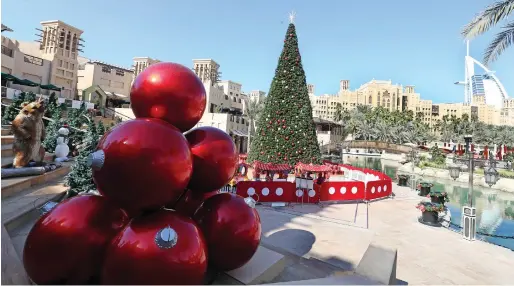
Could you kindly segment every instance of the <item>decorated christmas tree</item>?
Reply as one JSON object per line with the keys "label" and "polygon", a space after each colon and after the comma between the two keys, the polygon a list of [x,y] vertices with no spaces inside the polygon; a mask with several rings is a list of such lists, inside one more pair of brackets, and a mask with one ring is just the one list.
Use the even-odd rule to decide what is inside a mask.
{"label": "decorated christmas tree", "polygon": [[42,144],[46,151],[49,152],[53,153],[57,145],[57,139],[59,135],[58,130],[62,127],[61,116],[60,112],[53,112],[55,113],[51,117],[53,121],[50,121],[47,127],[46,126],[45,138]]}
{"label": "decorated christmas tree", "polygon": [[284,45],[263,111],[258,121],[258,129],[251,146],[249,157],[250,162],[257,160],[269,163],[287,163],[294,166],[297,162],[307,163],[321,163],[321,155],[315,130],[315,126],[312,117],[312,109],[308,95],[305,73],[301,61],[293,17],[286,34]]}
{"label": "decorated christmas tree", "polygon": [[43,146],[47,152],[54,152],[57,144],[56,140],[59,136],[58,131],[62,126],[62,122],[63,112],[67,105],[58,103],[58,99],[55,93],[51,93],[46,103],[45,114],[46,117],[52,118],[53,121],[44,120],[46,126],[45,133],[46,133],[45,140],[42,142]]}
{"label": "decorated christmas tree", "polygon": [[73,154],[77,146],[83,143],[84,139],[84,133],[77,130],[82,128],[84,124],[88,124],[88,117],[85,102],[82,102],[79,109],[71,108],[68,112],[68,124],[70,127],[70,132],[68,144],[70,151]]}
{"label": "decorated christmas tree", "polygon": [[97,134],[100,139],[104,134],[105,134],[106,130],[104,125],[102,121],[99,121],[97,125]]}
{"label": "decorated christmas tree", "polygon": [[45,110],[45,116],[51,118],[53,118],[55,113],[61,113],[61,108],[59,102],[58,104],[58,99],[55,93],[56,92],[52,92],[49,97],[46,103]]}
{"label": "decorated christmas tree", "polygon": [[16,96],[15,96],[11,104],[6,108],[5,109],[3,114],[2,115],[2,120],[4,124],[10,124],[11,121],[15,119],[15,118],[19,113],[21,108],[21,104],[25,102],[32,102],[36,100],[36,96],[34,93],[30,92],[27,93],[23,92]]}
{"label": "decorated christmas tree", "polygon": [[92,190],[97,190],[92,178],[92,170],[88,163],[88,155],[94,151],[99,141],[95,123],[91,120],[92,124],[89,124],[83,143],[79,148],[79,154],[66,179],[66,185],[70,187],[68,191],[68,198],[82,192],[88,192]]}

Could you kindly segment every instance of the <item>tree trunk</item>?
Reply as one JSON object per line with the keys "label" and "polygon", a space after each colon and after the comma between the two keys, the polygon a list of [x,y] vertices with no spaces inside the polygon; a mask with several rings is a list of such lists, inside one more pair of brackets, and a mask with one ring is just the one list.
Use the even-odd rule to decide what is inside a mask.
{"label": "tree trunk", "polygon": [[253,125],[253,120],[250,119],[249,122],[249,126],[247,142],[247,153],[248,155],[250,151],[251,141],[250,143],[251,135],[251,129]]}

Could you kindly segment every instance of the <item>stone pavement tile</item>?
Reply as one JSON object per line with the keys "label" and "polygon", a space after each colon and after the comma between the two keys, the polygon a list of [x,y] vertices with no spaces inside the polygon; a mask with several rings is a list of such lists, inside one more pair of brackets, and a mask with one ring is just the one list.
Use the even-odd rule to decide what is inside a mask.
{"label": "stone pavement tile", "polygon": [[365,208],[359,206],[357,223],[352,226],[345,221],[352,220],[356,209],[350,205],[331,205],[320,208],[316,206],[295,206],[290,214],[282,213],[271,209],[259,208],[263,227],[263,239],[287,248],[293,248],[294,244],[305,244],[306,235],[295,235],[300,232],[291,232],[287,243],[272,239],[273,233],[291,230],[300,230],[311,233],[315,238],[310,249],[296,249],[295,251],[305,256],[312,256],[327,262],[334,261],[353,266],[357,265],[370,242],[386,247],[398,249],[398,260],[397,277],[411,284],[512,284],[514,280],[514,252],[504,248],[480,241],[469,242],[463,239],[461,235],[443,228],[434,228],[419,224],[417,220],[421,213],[414,207],[422,198],[406,187],[393,186],[397,198],[375,202],[369,205],[369,230],[363,229],[361,222],[365,225],[366,217]]}

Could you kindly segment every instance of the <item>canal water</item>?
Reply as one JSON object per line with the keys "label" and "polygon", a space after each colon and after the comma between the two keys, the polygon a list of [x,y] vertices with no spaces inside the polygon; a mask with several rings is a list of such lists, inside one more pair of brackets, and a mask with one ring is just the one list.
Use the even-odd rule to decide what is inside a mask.
{"label": "canal water", "polygon": [[[473,203],[477,210],[477,230],[481,233],[491,235],[514,236],[514,193],[506,192],[482,187],[474,186],[472,195],[473,199]],[[446,204],[451,212],[451,222],[456,225],[461,225],[461,218],[462,206],[467,205],[468,197],[470,191],[465,183],[459,183],[455,182],[450,179],[426,177],[422,180],[433,183],[433,190],[449,193],[448,194],[450,202]],[[344,163],[350,164],[357,167],[363,167],[380,171],[395,179],[397,169],[401,166],[398,162],[389,160],[383,160],[378,157],[368,157],[350,155],[343,157]],[[480,239],[514,250],[514,239],[508,239],[493,237],[485,235],[478,235]],[[459,227],[452,226],[455,230]]]}

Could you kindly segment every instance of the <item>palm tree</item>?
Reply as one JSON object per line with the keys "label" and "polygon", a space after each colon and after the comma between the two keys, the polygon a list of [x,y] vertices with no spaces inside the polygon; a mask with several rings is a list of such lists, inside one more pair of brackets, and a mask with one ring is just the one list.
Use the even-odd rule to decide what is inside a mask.
{"label": "palm tree", "polygon": [[342,105],[339,103],[337,103],[336,108],[334,114],[334,120],[335,122],[339,122],[343,121],[343,114]]}
{"label": "palm tree", "polygon": [[246,101],[244,114],[246,115],[249,124],[249,128],[247,144],[247,153],[249,153],[251,145],[251,137],[255,133],[256,129],[255,125],[264,107],[264,98],[259,99],[261,100],[253,100],[249,99]]}
{"label": "palm tree", "polygon": [[[486,32],[501,21],[507,18],[514,10],[514,0],[502,0],[504,1],[497,2],[489,6],[483,11],[478,14],[472,21],[465,26],[461,33],[466,39],[470,40]],[[498,58],[514,41],[514,21],[511,21],[504,26],[487,48],[484,54],[484,64],[487,65]]]}
{"label": "palm tree", "polygon": [[384,121],[380,121],[371,129],[372,137],[378,141],[386,142],[390,142],[393,141],[394,134],[392,129],[391,126]]}

